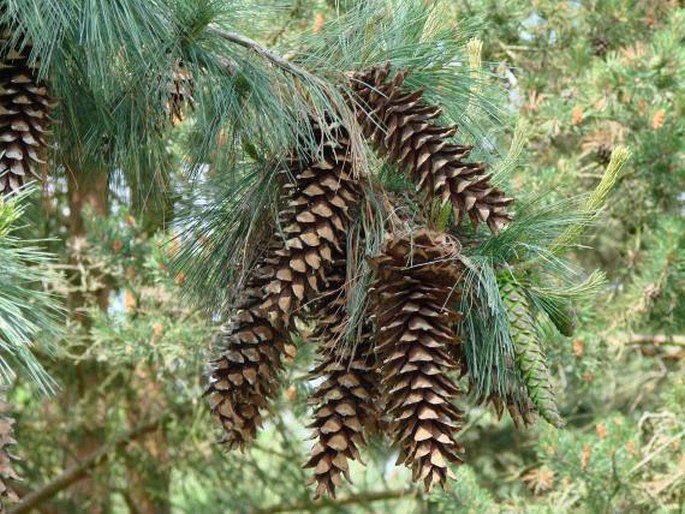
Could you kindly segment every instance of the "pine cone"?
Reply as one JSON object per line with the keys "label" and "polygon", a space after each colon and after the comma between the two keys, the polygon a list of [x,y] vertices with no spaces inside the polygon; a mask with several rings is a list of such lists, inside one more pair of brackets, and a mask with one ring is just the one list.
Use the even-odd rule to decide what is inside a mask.
{"label": "pine cone", "polygon": [[0,392],[0,424],[0,512],[4,512],[3,503],[6,500],[13,502],[19,501],[17,495],[8,485],[8,480],[20,480],[19,476],[13,468],[13,463],[17,458],[10,453],[10,447],[16,444],[13,434],[14,419],[4,416],[10,411],[10,407],[5,398],[4,393],[4,388]]}
{"label": "pine cone", "polygon": [[318,324],[314,338],[319,341],[319,364],[311,373],[313,379],[325,379],[313,394],[310,403],[315,405],[313,429],[316,442],[312,448],[311,457],[303,467],[314,468],[314,475],[309,483],[317,483],[315,498],[325,495],[335,497],[335,490],[342,482],[343,475],[349,482],[348,459],[361,460],[358,449],[366,444],[366,438],[374,429],[381,416],[379,405],[380,376],[373,346],[371,325],[365,325],[360,338],[351,349],[344,337],[348,321],[346,309],[346,261],[340,260],[334,267],[332,286],[329,295],[321,298],[312,310]]}
{"label": "pine cone", "polygon": [[381,359],[386,411],[391,419],[391,435],[400,449],[399,461],[412,467],[414,480],[423,480],[428,492],[436,484],[444,485],[447,477],[453,477],[447,463],[461,464],[459,453],[463,450],[453,436],[462,424],[463,414],[451,403],[460,393],[460,389],[447,375],[459,366],[448,346],[459,343],[453,327],[460,316],[456,309],[460,297],[454,286],[459,282],[463,267],[458,260],[458,247],[447,235],[420,229],[411,236],[394,238],[387,242],[382,254],[371,259],[378,275],[372,293],[372,307],[378,330],[376,337],[377,350]]}
{"label": "pine cone", "polygon": [[185,117],[184,115],[187,107],[194,111],[195,105],[195,101],[193,97],[194,83],[193,78],[190,72],[185,66],[183,60],[179,59],[174,70],[172,82],[170,88],[167,106],[171,123],[175,125],[183,121]]}
{"label": "pine cone", "polygon": [[288,333],[273,326],[262,306],[266,294],[265,287],[274,277],[273,259],[268,252],[257,267],[239,299],[236,313],[225,329],[222,355],[213,362],[207,392],[212,413],[222,426],[225,432],[222,442],[230,448],[244,448],[245,444],[254,438],[261,423],[261,414],[278,389],[279,383],[278,376],[282,366],[281,358],[288,338]]}
{"label": "pine cone", "polygon": [[351,209],[357,205],[360,193],[358,182],[353,176],[350,143],[348,133],[339,123],[331,123],[324,132],[316,123],[313,127],[316,140],[320,142],[320,157],[308,163],[295,162],[293,173],[296,179],[286,186],[290,193],[286,208],[279,214],[281,229],[285,237],[284,247],[275,253],[281,259],[274,278],[266,289],[269,296],[263,307],[269,311],[273,323],[288,323],[290,315],[298,310],[304,301],[314,300],[320,293],[330,287],[329,271],[336,259],[344,258]]}
{"label": "pine cone", "polygon": [[[52,120],[49,115],[53,102],[48,93],[47,86],[37,80],[38,72],[37,65],[28,62],[32,46],[25,44],[18,48],[9,50],[0,66],[0,187],[4,195],[19,189],[33,177],[40,179],[39,166],[45,164],[44,155],[47,145],[45,138],[48,134],[47,130]],[[0,37],[0,46],[6,47],[10,44],[11,34],[5,29]]]}
{"label": "pine cone", "polygon": [[314,414],[315,420],[310,426],[317,440],[305,467],[314,468],[314,476],[309,483],[317,483],[315,497],[326,495],[335,497],[335,488],[341,484],[343,475],[349,482],[348,459],[362,460],[358,449],[366,444],[366,428],[379,417],[377,392],[379,381],[376,370],[370,334],[366,334],[352,352],[341,351],[333,339],[325,342],[320,348],[320,364],[311,372],[314,377],[325,377],[325,381],[319,386],[310,399],[316,406]]}
{"label": "pine cone", "polygon": [[466,162],[472,147],[448,142],[456,132],[456,126],[444,127],[434,121],[441,115],[441,108],[427,104],[422,100],[423,90],[408,92],[402,88],[405,76],[404,72],[397,72],[392,80],[387,79],[391,68],[387,65],[357,73],[352,77],[351,86],[357,101],[357,118],[363,130],[364,136],[370,139],[382,155],[409,172],[419,191],[429,198],[436,197],[452,204],[457,224],[467,213],[475,227],[481,222],[486,223],[495,234],[512,219],[506,208],[512,201],[499,189],[491,185],[483,163]]}
{"label": "pine cone", "polygon": [[514,284],[507,282],[500,285],[500,291],[508,313],[512,338],[514,345],[516,364],[531,401],[540,415],[548,422],[556,427],[561,427],[564,423],[559,414],[549,372],[544,354],[526,298],[516,290]]}
{"label": "pine cone", "polygon": [[290,158],[296,180],[286,188],[289,192],[286,207],[278,214],[285,242],[276,237],[252,276],[226,332],[222,356],[213,363],[208,392],[212,411],[227,432],[223,440],[230,446],[244,447],[245,443],[254,437],[261,423],[261,415],[279,387],[278,375],[282,368],[281,357],[289,337],[288,330],[291,315],[299,310],[305,301],[312,301],[341,281],[333,263],[344,257],[351,208],[357,203],[359,194],[358,185],[352,174],[347,133],[340,125],[331,124],[326,132],[335,136],[333,140],[314,124],[313,129],[321,147],[320,156],[306,163]]}

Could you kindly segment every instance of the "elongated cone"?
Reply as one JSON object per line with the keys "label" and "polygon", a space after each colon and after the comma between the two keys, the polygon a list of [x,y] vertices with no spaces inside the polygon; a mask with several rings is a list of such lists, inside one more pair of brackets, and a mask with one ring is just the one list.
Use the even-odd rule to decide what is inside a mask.
{"label": "elongated cone", "polygon": [[[319,346],[319,364],[312,372],[312,379],[324,379],[313,394],[310,401],[314,406],[313,436],[316,440],[309,459],[304,466],[315,471],[310,483],[316,483],[315,497],[326,496],[335,497],[335,490],[342,482],[343,477],[350,481],[348,460],[361,460],[359,449],[366,444],[369,430],[374,427],[381,414],[379,410],[379,396],[380,376],[373,347],[371,327],[367,326],[353,347],[346,346],[343,337],[346,321],[345,294],[335,294],[333,298],[323,298],[315,314],[320,320],[318,332]],[[344,274],[339,282],[340,291],[344,293]],[[345,262],[339,266],[341,272],[345,273]]]}
{"label": "elongated cone", "polygon": [[294,182],[288,184],[284,209],[278,215],[285,241],[275,234],[273,242],[247,282],[247,287],[225,332],[221,356],[213,362],[208,391],[212,412],[225,430],[224,443],[242,448],[254,436],[261,423],[262,414],[278,389],[282,355],[289,338],[290,316],[300,313],[302,306],[329,290],[339,279],[333,264],[344,256],[347,230],[352,209],[358,201],[359,187],[352,174],[347,133],[339,124],[332,124],[324,131],[314,123],[313,130],[320,143],[320,152],[308,161],[290,158]]}
{"label": "elongated cone", "polygon": [[332,123],[324,130],[314,122],[313,131],[320,148],[319,154],[309,162],[295,161],[292,172],[295,180],[286,186],[289,193],[286,207],[279,215],[281,229],[285,238],[284,247],[276,251],[276,255],[280,260],[274,278],[266,289],[269,296],[263,307],[269,311],[273,323],[280,319],[287,324],[290,316],[298,311],[304,302],[316,299],[322,292],[330,287],[329,271],[336,259],[343,259],[351,212],[358,202],[360,193],[358,181],[353,177],[352,162],[348,132],[338,123]]}
{"label": "elongated cone", "polygon": [[450,142],[457,130],[456,126],[443,126],[436,122],[441,114],[441,108],[427,104],[423,99],[422,90],[408,91],[403,87],[405,73],[399,70],[390,80],[390,69],[388,65],[353,74],[350,84],[355,94],[357,117],[365,136],[370,139],[381,154],[407,171],[419,190],[429,198],[438,197],[446,203],[451,202],[457,223],[467,214],[475,227],[482,222],[487,224],[495,234],[512,219],[506,208],[512,201],[499,189],[491,185],[490,178],[483,163],[467,162],[472,147]]}
{"label": "elongated cone", "polygon": [[8,480],[20,480],[19,476],[14,469],[13,463],[16,459],[10,451],[10,447],[17,444],[13,437],[13,431],[14,419],[5,415],[10,411],[10,407],[6,400],[4,394],[4,390],[0,390],[0,492],[0,513],[4,511],[3,505],[5,501],[9,501],[14,502],[18,500],[16,494],[8,485]]}
{"label": "elongated cone", "polygon": [[236,312],[225,328],[222,340],[222,353],[212,364],[207,393],[212,413],[224,430],[223,442],[230,448],[242,448],[254,438],[262,420],[262,414],[279,387],[279,373],[282,368],[281,357],[288,339],[288,333],[281,327],[274,327],[262,305],[266,295],[265,288],[275,275],[274,261],[272,249],[258,264],[237,302]]}
{"label": "elongated cone", "polygon": [[559,414],[549,371],[539,337],[526,299],[516,288],[514,284],[506,282],[500,285],[500,291],[508,313],[511,333],[514,344],[516,363],[522,381],[535,408],[543,419],[554,426],[559,428],[565,424]]}
{"label": "elongated cone", "polygon": [[460,343],[453,328],[460,315],[456,310],[459,300],[459,291],[456,287],[460,280],[463,267],[458,260],[458,246],[445,234],[422,229],[409,236],[390,239],[386,244],[382,253],[371,260],[377,276],[372,294],[372,309],[378,329],[376,336],[377,350],[382,361],[383,390],[385,398],[385,408],[391,420],[392,437],[400,450],[399,461],[411,466],[415,480],[423,480],[428,492],[437,484],[444,486],[446,479],[453,476],[448,464],[460,464],[462,449],[454,437],[462,425],[463,413],[452,403],[462,392],[447,374],[459,367],[449,347]]}
{"label": "elongated cone", "polygon": [[[40,166],[45,164],[46,138],[51,120],[49,113],[54,104],[48,93],[46,84],[38,82],[38,66],[29,61],[32,46],[25,44],[21,47],[7,51],[0,65],[0,190],[4,195],[15,191],[34,178],[41,179]],[[10,43],[11,35],[8,30],[2,30],[0,37],[0,46],[6,50]]]}

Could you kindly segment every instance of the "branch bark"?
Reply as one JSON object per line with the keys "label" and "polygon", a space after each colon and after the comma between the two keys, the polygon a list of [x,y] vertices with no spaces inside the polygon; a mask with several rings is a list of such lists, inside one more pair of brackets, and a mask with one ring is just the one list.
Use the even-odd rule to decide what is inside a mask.
{"label": "branch bark", "polygon": [[309,76],[310,74],[305,70],[295,65],[286,59],[266,48],[254,40],[240,34],[227,31],[217,27],[212,26],[207,28],[208,32],[218,36],[228,41],[252,50],[264,58],[285,71],[299,77]]}
{"label": "branch bark", "polygon": [[346,497],[339,500],[323,500],[311,502],[302,502],[290,504],[283,504],[262,508],[258,508],[250,511],[250,514],[276,514],[294,512],[315,512],[328,507],[338,507],[346,505],[371,503],[378,501],[398,499],[417,495],[417,490],[413,488],[405,489],[363,493]]}
{"label": "branch bark", "polygon": [[91,469],[99,465],[109,454],[122,448],[129,442],[157,428],[170,413],[166,414],[140,425],[93,451],[79,462],[68,468],[41,488],[24,496],[19,503],[8,509],[7,514],[25,514],[36,508],[59,492],[68,488],[86,476]]}

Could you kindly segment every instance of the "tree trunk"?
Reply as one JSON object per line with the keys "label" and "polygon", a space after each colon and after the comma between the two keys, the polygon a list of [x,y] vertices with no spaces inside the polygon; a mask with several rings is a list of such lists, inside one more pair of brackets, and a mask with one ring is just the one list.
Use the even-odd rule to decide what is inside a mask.
{"label": "tree trunk", "polygon": [[[65,388],[63,399],[64,412],[68,412],[79,404],[84,405],[83,418],[84,425],[76,427],[69,437],[70,454],[65,457],[65,468],[76,465],[94,451],[105,443],[106,408],[103,399],[94,394],[105,375],[99,364],[90,360],[84,360],[75,367],[74,383]],[[108,179],[106,170],[93,170],[83,171],[77,166],[67,166],[69,214],[68,225],[70,242],[72,246],[80,244],[86,236],[85,222],[84,217],[86,208],[95,215],[104,216],[108,213],[107,191]],[[70,498],[75,512],[91,514],[105,514],[110,511],[110,501],[106,477],[106,467],[102,467],[74,485],[70,491]],[[104,285],[96,291],[72,291],[67,299],[71,321],[80,324],[83,337],[87,339],[91,324],[85,308],[94,304],[105,312],[108,308],[109,288],[105,277],[98,277]],[[73,271],[72,284],[80,283],[80,271]],[[77,259],[71,254],[69,264],[78,264]],[[89,396],[93,398],[92,402],[85,401]]]}

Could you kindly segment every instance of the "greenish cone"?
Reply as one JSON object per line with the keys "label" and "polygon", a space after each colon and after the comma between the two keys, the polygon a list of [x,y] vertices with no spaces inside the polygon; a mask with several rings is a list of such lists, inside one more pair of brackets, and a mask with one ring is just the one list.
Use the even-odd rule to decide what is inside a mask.
{"label": "greenish cone", "polygon": [[530,398],[539,414],[548,422],[556,427],[562,427],[564,423],[558,411],[544,352],[525,296],[517,291],[516,287],[511,283],[507,282],[500,285],[500,291],[507,310],[510,323],[511,336],[513,341],[517,367]]}
{"label": "greenish cone", "polygon": [[2,59],[0,61],[0,189],[4,195],[18,190],[33,178],[41,179],[39,168],[46,163],[44,159],[47,143],[48,127],[52,121],[49,114],[54,102],[49,95],[47,86],[38,81],[38,65],[30,60],[31,47],[28,43],[16,48],[12,47],[12,35],[10,31],[0,27],[0,47]]}

